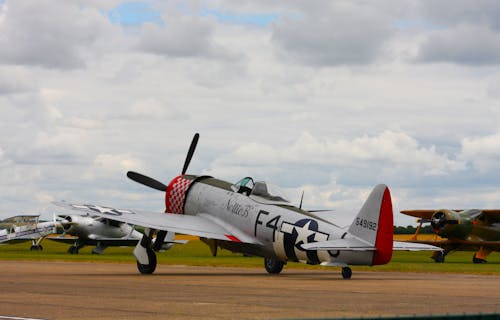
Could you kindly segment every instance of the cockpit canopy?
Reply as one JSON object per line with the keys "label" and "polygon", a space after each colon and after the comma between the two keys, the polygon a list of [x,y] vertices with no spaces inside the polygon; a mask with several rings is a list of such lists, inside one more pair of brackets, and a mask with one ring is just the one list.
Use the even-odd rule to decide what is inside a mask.
{"label": "cockpit canopy", "polygon": [[244,194],[251,196],[259,197],[269,201],[278,202],[282,202],[289,203],[290,201],[284,196],[282,191],[276,186],[272,184],[267,183],[263,181],[255,181],[250,177],[246,177],[236,182],[231,188],[236,192]]}

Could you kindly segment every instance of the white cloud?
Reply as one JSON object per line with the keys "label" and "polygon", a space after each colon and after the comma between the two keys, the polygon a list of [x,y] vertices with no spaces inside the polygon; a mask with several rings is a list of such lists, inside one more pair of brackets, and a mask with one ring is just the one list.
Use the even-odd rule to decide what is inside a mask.
{"label": "white cloud", "polygon": [[129,112],[128,117],[136,119],[153,120],[163,119],[180,120],[187,119],[189,115],[175,108],[169,107],[168,103],[162,102],[152,98],[145,99],[147,100],[138,101],[131,106]]}
{"label": "white cloud", "polygon": [[106,172],[121,173],[125,172],[129,170],[139,170],[142,166],[140,160],[136,159],[129,154],[99,154],[95,157],[94,164],[99,170]]}
{"label": "white cloud", "polygon": [[463,24],[452,29],[438,30],[431,33],[421,45],[417,57],[417,61],[422,62],[445,62],[469,65],[491,65],[500,63],[500,31],[494,31],[487,27],[467,24]]}
{"label": "white cloud", "polygon": [[385,131],[376,136],[365,135],[351,139],[332,140],[328,139],[319,139],[307,132],[300,134],[298,138],[289,145],[275,146],[257,143],[243,144],[232,153],[224,156],[213,165],[220,166],[230,163],[237,163],[243,166],[248,166],[252,164],[260,164],[264,161],[268,165],[277,165],[281,163],[292,163],[296,165],[318,165],[336,167],[348,166],[353,167],[370,167],[374,163],[383,168],[387,167],[396,170],[404,166],[406,171],[418,170],[419,174],[428,175],[443,175],[465,169],[465,163],[451,159],[445,155],[438,154],[433,146],[427,148],[420,146],[415,139],[401,132]]}
{"label": "white cloud", "polygon": [[348,2],[323,2],[321,6],[313,5],[295,17],[286,17],[279,20],[273,26],[273,42],[276,46],[279,56],[294,62],[302,63],[306,65],[319,66],[352,65],[367,64],[376,60],[386,41],[391,35],[392,31],[390,25],[391,21],[385,12],[381,12],[379,5],[373,6],[366,3]]}
{"label": "white cloud", "polygon": [[500,157],[500,132],[495,134],[486,136],[464,138],[462,141],[462,150],[459,158],[471,163],[474,169],[475,169],[482,173],[493,172],[500,170],[500,164],[498,160]]}
{"label": "white cloud", "polygon": [[7,13],[2,20],[0,40],[0,63],[20,65],[29,65],[63,69],[79,68],[86,66],[85,51],[91,46],[107,24],[106,18],[95,9],[80,6],[76,3],[68,1],[57,4],[57,14],[54,13],[52,0],[42,0],[40,1],[7,1],[5,5]]}
{"label": "white cloud", "polygon": [[[372,187],[382,181],[391,187],[395,208],[456,206],[499,207],[494,191],[500,177],[496,162],[500,127],[497,89],[500,72],[497,62],[498,14],[500,7],[495,1],[485,1],[475,6],[466,1],[441,2],[383,1],[373,5],[365,2],[283,1],[240,2],[221,0],[210,2],[148,2],[150,7],[158,10],[164,24],[123,25],[109,23],[106,11],[118,8],[124,1],[7,1],[0,8],[0,188],[3,197],[0,213],[44,210],[38,199],[63,199],[153,209],[163,206],[163,196],[126,179],[125,170],[138,170],[166,182],[180,172],[192,133],[200,131],[202,139],[188,172],[207,173],[233,182],[248,174],[294,190],[305,189],[308,207],[333,207],[343,212],[357,211]],[[263,15],[276,17],[270,25],[236,23],[218,18],[216,12],[237,16]],[[415,63],[417,56],[423,61],[441,63]],[[214,14],[201,15],[203,8]]]}
{"label": "white cloud", "polygon": [[201,57],[230,60],[236,57],[231,54],[231,49],[222,46],[216,43],[214,36],[215,22],[208,18],[202,18],[194,16],[178,16],[170,15],[163,18],[166,22],[164,26],[152,23],[147,23],[142,27],[139,45],[139,49],[143,50],[147,52],[172,58],[178,58]]}

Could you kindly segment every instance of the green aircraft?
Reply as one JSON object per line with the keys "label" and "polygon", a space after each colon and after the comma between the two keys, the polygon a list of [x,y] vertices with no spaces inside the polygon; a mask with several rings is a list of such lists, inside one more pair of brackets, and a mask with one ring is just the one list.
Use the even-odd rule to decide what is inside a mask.
{"label": "green aircraft", "polygon": [[[444,250],[434,252],[431,258],[436,262],[440,263],[444,262],[446,254],[455,251],[476,251],[472,259],[473,263],[487,263],[486,259],[491,252],[496,251],[500,251],[500,210],[482,209],[454,210],[442,209],[440,210],[404,210],[400,213],[411,216],[420,218],[420,224],[414,236],[409,242],[435,245],[442,248]],[[433,232],[441,238],[440,240],[417,240],[422,223],[430,222]]]}

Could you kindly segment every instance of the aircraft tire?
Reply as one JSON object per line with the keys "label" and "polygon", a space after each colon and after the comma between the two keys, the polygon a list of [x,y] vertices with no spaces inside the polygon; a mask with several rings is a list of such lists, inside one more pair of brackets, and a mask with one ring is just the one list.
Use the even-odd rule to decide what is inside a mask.
{"label": "aircraft tire", "polygon": [[445,259],[445,254],[441,251],[437,252],[436,252],[435,256],[434,254],[432,258],[436,263],[444,263]]}
{"label": "aircraft tire", "polygon": [[282,270],[283,268],[285,263],[284,262],[274,258],[266,258],[268,257],[264,258],[264,264],[266,271],[270,274],[279,274]]}
{"label": "aircraft tire", "polygon": [[40,245],[33,245],[30,247],[30,251],[42,251],[43,249],[44,248]]}
{"label": "aircraft tire", "polygon": [[74,246],[70,246],[68,250],[68,253],[73,254],[78,254],[79,252],[79,251],[78,247]]}
{"label": "aircraft tire", "polygon": [[140,273],[143,274],[152,274],[155,270],[157,265],[157,261],[155,252],[153,250],[149,249],[148,248],[147,252],[149,263],[150,264],[142,264],[137,261],[137,267]]}
{"label": "aircraft tire", "polygon": [[475,255],[474,253],[473,258],[472,260],[474,264],[483,264],[488,262],[484,259],[481,259],[476,257],[476,253]]}
{"label": "aircraft tire", "polygon": [[350,279],[352,276],[352,271],[350,267],[342,267],[342,277],[345,279]]}

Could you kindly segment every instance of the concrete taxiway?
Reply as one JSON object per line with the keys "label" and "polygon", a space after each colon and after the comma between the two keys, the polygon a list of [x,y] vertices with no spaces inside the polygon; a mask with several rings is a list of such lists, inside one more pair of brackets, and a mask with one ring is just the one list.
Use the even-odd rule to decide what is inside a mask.
{"label": "concrete taxiway", "polygon": [[9,316],[54,319],[190,319],[196,318],[213,319],[272,319],[295,318],[408,315],[414,314],[481,313],[500,312],[500,276],[445,274],[376,272],[354,272],[352,280],[343,280],[337,267],[330,270],[286,270],[279,276],[267,275],[263,269],[181,266],[159,265],[155,274],[150,276],[138,275],[135,264],[60,262],[0,261],[0,316]]}

